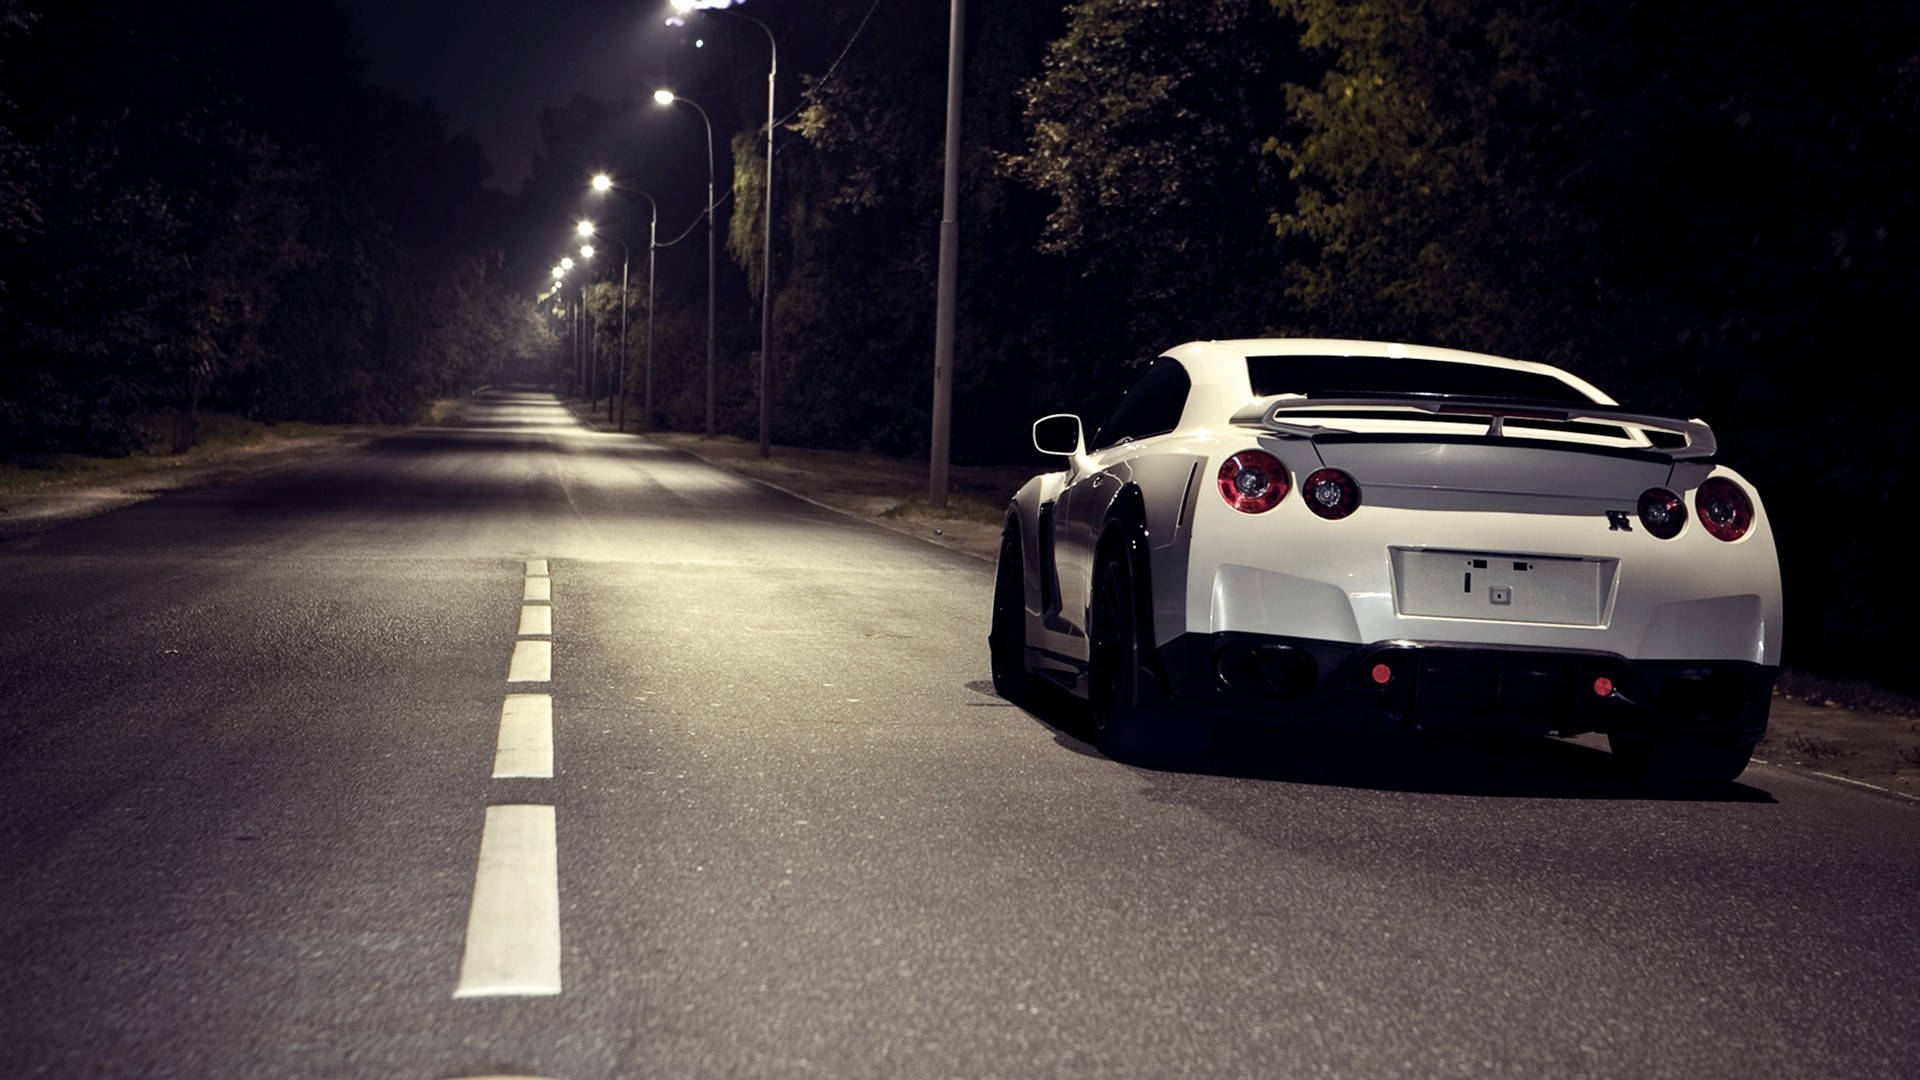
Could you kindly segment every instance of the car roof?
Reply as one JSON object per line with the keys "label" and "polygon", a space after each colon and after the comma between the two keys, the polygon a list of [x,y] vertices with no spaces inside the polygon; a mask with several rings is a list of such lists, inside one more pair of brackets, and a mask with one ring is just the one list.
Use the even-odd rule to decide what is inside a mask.
{"label": "car roof", "polygon": [[1247,357],[1288,355],[1373,356],[1471,364],[1528,372],[1559,379],[1600,404],[1618,404],[1598,389],[1575,375],[1551,365],[1459,350],[1412,344],[1354,339],[1304,338],[1258,338],[1186,342],[1162,353],[1183,364],[1192,382],[1183,425],[1218,423],[1253,399]]}

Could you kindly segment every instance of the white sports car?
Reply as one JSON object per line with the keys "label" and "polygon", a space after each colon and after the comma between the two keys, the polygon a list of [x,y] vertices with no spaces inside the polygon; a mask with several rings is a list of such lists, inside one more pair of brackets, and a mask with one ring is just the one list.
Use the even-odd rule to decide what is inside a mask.
{"label": "white sports car", "polygon": [[1010,503],[999,560],[989,649],[996,686],[1013,699],[1044,679],[1086,699],[1101,747],[1123,757],[1154,758],[1190,750],[1224,714],[1373,729],[1479,727],[1545,734],[1607,733],[1616,758],[1640,776],[1689,781],[1729,781],[1742,771],[1764,730],[1780,654],[1782,607],[1777,555],[1766,513],[1751,484],[1715,459],[1715,437],[1704,422],[1631,413],[1578,377],[1547,365],[1437,348],[1363,341],[1275,339],[1185,343],[1158,359],[1090,440],[1077,416],[1057,413],[1033,425],[1036,448],[1067,459],[1065,470],[1033,477]]}

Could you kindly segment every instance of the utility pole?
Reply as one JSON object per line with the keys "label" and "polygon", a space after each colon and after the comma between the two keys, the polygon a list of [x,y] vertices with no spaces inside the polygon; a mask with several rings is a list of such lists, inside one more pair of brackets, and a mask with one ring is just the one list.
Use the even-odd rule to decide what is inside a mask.
{"label": "utility pole", "polygon": [[950,30],[942,216],[940,223],[936,312],[935,369],[930,464],[929,505],[935,509],[946,507],[950,448],[951,405],[958,257],[957,199],[961,124],[961,95],[964,52],[964,0],[950,0]]}

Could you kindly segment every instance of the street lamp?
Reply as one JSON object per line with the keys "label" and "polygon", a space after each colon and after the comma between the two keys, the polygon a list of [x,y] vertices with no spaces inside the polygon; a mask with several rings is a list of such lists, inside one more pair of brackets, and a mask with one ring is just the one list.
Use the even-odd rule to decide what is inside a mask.
{"label": "street lamp", "polygon": [[[586,380],[585,386],[589,415],[593,410],[598,388],[597,359],[598,346],[597,322],[588,304],[588,288],[593,276],[590,271],[583,278],[581,286],[582,322],[582,343]],[[583,262],[590,262],[595,253],[592,244],[582,244],[578,250]],[[577,226],[576,233],[580,235],[588,234]],[[591,223],[581,222],[586,229],[591,230]]]}
{"label": "street lamp", "polygon": [[[761,358],[759,380],[759,457],[770,457],[770,373],[772,365],[771,318],[773,300],[772,205],[773,187],[776,76],[777,72],[777,43],[771,30],[761,20],[729,8],[702,7],[701,11],[716,11],[743,19],[759,27],[769,41],[770,59],[767,83],[766,160],[763,198],[763,271],[761,317]],[[696,10],[698,0],[672,0],[672,8],[682,16]]]}
{"label": "street lamp", "polygon": [[929,480],[929,507],[945,509],[948,495],[952,383],[959,255],[958,218],[959,159],[961,128],[961,97],[964,54],[965,0],[950,0],[950,15],[942,209],[939,233],[936,297],[936,336]]}
{"label": "street lamp", "polygon": [[[651,346],[652,341],[654,264],[657,233],[657,205],[651,195],[642,191],[632,192],[647,200],[651,210],[648,247],[648,281],[647,304],[648,320],[644,385],[644,425],[650,426],[652,414],[652,391]],[[626,335],[629,250],[622,239],[621,244],[623,252],[621,320],[621,379],[620,412],[616,427],[623,432],[626,396],[624,379],[626,367]],[[592,177],[590,184],[593,191],[604,195],[616,187],[611,177],[604,172]]]}
{"label": "street lamp", "polygon": [[707,384],[706,393],[706,435],[711,438],[715,433],[715,259],[713,134],[710,119],[704,109],[690,99],[678,96],[668,89],[659,89],[654,94],[655,103],[662,105],[683,104],[693,108],[700,116],[707,133],[708,180],[706,209],[708,242]]}

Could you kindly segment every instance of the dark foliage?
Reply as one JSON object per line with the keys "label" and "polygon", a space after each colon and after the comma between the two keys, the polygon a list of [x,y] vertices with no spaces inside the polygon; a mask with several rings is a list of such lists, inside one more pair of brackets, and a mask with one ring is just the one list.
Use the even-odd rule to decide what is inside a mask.
{"label": "dark foliage", "polygon": [[411,419],[433,398],[472,385],[507,353],[546,350],[527,304],[508,293],[486,239],[485,163],[469,139],[450,136],[433,110],[361,86],[344,16],[321,0],[272,5],[214,2],[175,8],[120,2],[34,7],[11,0],[0,11],[0,333],[0,454],[62,449],[110,453],[130,451],[140,436],[132,419],[146,409],[178,408],[175,449],[191,445],[198,407],[228,407],[256,417],[396,422]]}

